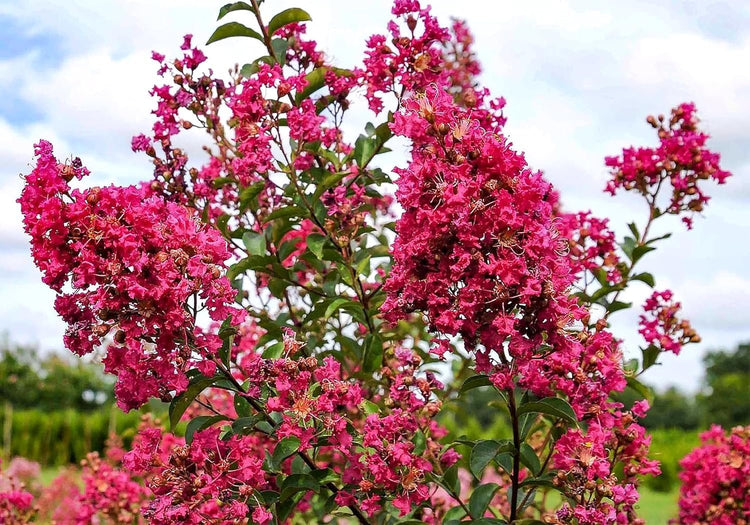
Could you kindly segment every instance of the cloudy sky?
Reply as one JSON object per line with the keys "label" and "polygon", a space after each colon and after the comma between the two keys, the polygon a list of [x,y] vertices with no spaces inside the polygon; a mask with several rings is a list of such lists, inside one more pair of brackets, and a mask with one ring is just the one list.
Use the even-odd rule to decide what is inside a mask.
{"label": "cloudy sky", "polygon": [[[701,382],[701,357],[708,348],[727,347],[750,338],[750,247],[750,149],[746,146],[750,111],[750,4],[744,1],[576,2],[447,1],[435,0],[434,11],[446,20],[452,15],[466,19],[476,36],[476,47],[484,68],[483,83],[507,99],[508,135],[535,168],[542,169],[559,188],[567,209],[591,209],[597,215],[610,217],[620,233],[632,217],[643,223],[646,211],[640,201],[623,195],[613,199],[601,192],[607,177],[602,158],[630,144],[653,144],[653,132],[645,123],[645,115],[663,112],[683,101],[695,101],[704,125],[712,135],[711,147],[722,153],[725,167],[735,173],[726,186],[709,190],[713,199],[691,233],[676,223],[666,224],[678,232],[644,260],[643,268],[656,274],[658,288],[671,287],[704,340],[649,372],[647,380],[661,387],[674,384],[693,391]],[[90,183],[130,183],[150,177],[147,161],[129,152],[129,137],[150,127],[148,90],[156,81],[151,49],[174,55],[184,33],[193,33],[199,43],[205,41],[215,26],[216,13],[223,2],[184,0],[177,1],[29,0],[22,2],[0,0],[0,203],[0,329],[17,341],[39,344],[43,349],[60,349],[63,326],[52,309],[53,294],[41,284],[39,273],[32,265],[16,199],[23,184],[18,174],[29,171],[34,142],[43,137],[52,141],[59,156],[79,155],[94,174]],[[357,64],[368,35],[385,30],[390,2],[296,0],[314,17],[309,30],[331,57],[343,65]],[[215,71],[224,71],[235,62],[242,64],[259,55],[250,38],[216,43],[206,50]],[[635,328],[637,311],[618,313],[614,329],[632,351],[639,343]],[[267,0],[266,13],[290,6],[290,2]],[[639,305],[648,292],[644,285],[628,297]]]}

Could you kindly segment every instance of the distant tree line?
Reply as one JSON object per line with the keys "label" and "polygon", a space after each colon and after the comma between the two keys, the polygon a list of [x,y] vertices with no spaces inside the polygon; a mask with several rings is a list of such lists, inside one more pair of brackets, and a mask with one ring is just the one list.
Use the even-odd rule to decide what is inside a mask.
{"label": "distant tree line", "polygon": [[33,346],[13,344],[6,335],[0,339],[0,400],[16,409],[38,409],[42,411],[51,411],[69,409],[86,412],[112,403],[113,383],[103,372],[100,366],[66,358],[56,353],[42,353]]}
{"label": "distant tree line", "polygon": [[732,351],[723,350],[711,351],[704,357],[705,371],[703,385],[697,394],[691,395],[672,387],[663,392],[656,392],[649,413],[642,423],[648,428],[674,428],[689,429],[704,428],[713,423],[719,424],[727,428],[750,423],[750,342],[740,344]]}

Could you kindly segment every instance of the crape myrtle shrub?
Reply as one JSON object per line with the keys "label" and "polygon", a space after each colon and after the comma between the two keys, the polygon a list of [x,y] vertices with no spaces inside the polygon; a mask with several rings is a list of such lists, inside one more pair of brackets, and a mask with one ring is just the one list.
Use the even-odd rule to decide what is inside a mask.
{"label": "crape myrtle shrub", "polygon": [[[627,149],[605,161],[612,174],[606,191],[638,193],[646,203],[644,217],[630,225],[631,234],[618,242],[605,219],[561,209],[555,188],[516,151],[503,133],[505,101],[478,84],[471,34],[460,20],[445,26],[415,0],[396,0],[387,30],[366,40],[362,63],[348,70],[333,63],[305,34],[306,11],[292,8],[276,14],[254,0],[223,6],[220,25],[208,43],[233,36],[261,43],[262,56],[219,79],[206,64],[206,56],[186,36],[177,59],[153,53],[163,84],[156,85],[153,130],[133,138],[132,147],[153,162],[153,178],[133,186],[84,187],[88,172],[80,158],[58,159],[50,143],[41,140],[20,201],[34,259],[57,296],[56,309],[68,324],[65,345],[80,356],[104,346],[104,369],[118,378],[114,391],[122,409],[138,408],[153,396],[170,403],[170,425],[188,419],[184,442],[150,423],[118,464],[89,462],[93,488],[80,494],[79,523],[100,520],[160,523],[280,523],[295,522],[426,523],[637,523],[638,479],[659,473],[658,463],[648,457],[649,438],[638,421],[649,408],[645,398],[627,410],[612,397],[628,387],[648,395],[636,378],[664,353],[699,340],[670,291],[656,289],[643,307],[639,331],[644,340],[642,359],[623,361],[620,342],[608,331],[609,315],[630,305],[620,300],[623,289],[637,281],[653,288],[655,278],[634,268],[661,238],[651,234],[653,222],[667,215],[679,216],[687,225],[706,207],[708,182],[725,182],[718,155],[708,150],[692,103],[647,120],[657,133],[656,146]],[[436,418],[443,408],[481,387],[492,389],[496,409],[507,411],[510,433],[489,440],[447,439]],[[364,99],[374,120],[352,143],[341,133],[351,105]],[[190,128],[205,131],[207,161],[195,162],[176,142]],[[408,160],[390,172],[377,165],[394,134],[406,140]],[[4,516],[32,514],[34,503],[19,489],[5,500]],[[391,181],[402,213],[394,213]]]}

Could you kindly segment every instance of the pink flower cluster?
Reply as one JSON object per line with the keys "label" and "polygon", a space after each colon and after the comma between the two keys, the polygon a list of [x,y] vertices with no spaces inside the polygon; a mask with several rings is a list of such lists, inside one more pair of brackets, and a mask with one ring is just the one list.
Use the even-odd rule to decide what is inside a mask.
{"label": "pink flower cluster", "polygon": [[20,473],[16,470],[11,468],[13,464],[12,462],[8,469],[4,471],[0,470],[0,523],[10,525],[20,525],[28,523],[35,514],[36,510],[33,505],[34,499],[33,495],[27,490],[24,481],[27,473]]}
{"label": "pink flower cluster", "polygon": [[[684,103],[671,110],[670,118],[660,115],[656,118],[650,115],[646,121],[658,131],[659,147],[624,148],[621,156],[606,157],[606,165],[611,168],[612,179],[607,183],[606,191],[614,195],[620,188],[639,192],[656,205],[656,195],[664,184],[669,183],[672,189],[669,203],[660,211],[672,214],[701,212],[710,198],[703,192],[704,181],[711,179],[722,185],[731,174],[720,167],[720,155],[707,149],[705,144],[709,136],[699,129],[695,105],[691,103]],[[682,219],[688,227],[692,228],[692,217],[684,214]]]}
{"label": "pink flower cluster", "polygon": [[[343,480],[354,486],[339,493],[337,500],[341,505],[359,500],[363,510],[369,514],[376,514],[388,500],[404,515],[409,513],[413,505],[419,505],[429,498],[429,486],[426,475],[437,465],[450,466],[460,458],[453,449],[445,451],[439,441],[447,432],[432,419],[440,409],[441,403],[433,398],[433,392],[443,387],[430,372],[424,377],[418,377],[417,372],[422,360],[409,349],[397,348],[393,356],[381,371],[389,385],[383,401],[390,410],[386,413],[374,413],[367,415],[360,436],[345,454],[349,463],[343,475]],[[424,441],[419,448],[415,442],[418,436]]]}
{"label": "pink flower cluster", "polygon": [[105,369],[119,378],[115,387],[119,405],[128,410],[141,405],[153,396],[167,400],[187,386],[185,372],[198,360],[211,360],[222,343],[218,336],[200,330],[196,325],[199,306],[213,319],[220,322],[230,317],[237,322],[243,317],[232,305],[235,294],[223,274],[228,253],[225,241],[218,232],[201,224],[191,210],[156,196],[150,197],[137,187],[110,187],[75,190],[68,185],[73,177],[81,178],[88,173],[77,158],[70,163],[58,163],[49,143],[43,140],[36,147],[37,165],[26,178],[26,184],[20,199],[26,232],[32,237],[32,256],[43,273],[43,281],[59,293],[54,306],[69,326],[64,340],[67,348],[81,356],[106,343]]}
{"label": "pink flower cluster", "polygon": [[[651,438],[645,434],[645,429],[635,422],[635,417],[643,417],[648,409],[647,401],[636,402],[631,412],[621,411],[622,405],[612,403],[611,410],[590,421],[586,430],[570,430],[556,442],[552,465],[558,470],[554,482],[566,496],[573,501],[574,505],[565,504],[555,513],[559,523],[575,523],[581,525],[597,525],[607,523],[621,523],[644,524],[643,520],[637,518],[634,506],[638,500],[638,475],[658,475],[660,471],[657,462],[647,458]],[[615,470],[616,464],[624,470],[619,476]]]}
{"label": "pink flower cluster", "polygon": [[657,346],[660,350],[669,351],[677,355],[685,344],[700,342],[701,338],[693,328],[688,320],[678,318],[677,315],[682,305],[673,299],[673,293],[669,290],[664,291],[654,291],[643,305],[644,313],[639,316],[639,332],[644,338],[648,344]]}
{"label": "pink flower cluster", "polygon": [[[207,518],[213,523],[227,524],[240,522],[249,514],[249,507],[258,507],[255,491],[269,488],[267,476],[262,467],[266,443],[253,436],[234,436],[228,440],[219,439],[220,428],[213,427],[195,434],[190,445],[177,443],[167,434],[164,438],[158,429],[149,429],[141,434],[141,441],[124,458],[124,466],[136,473],[153,473],[146,482],[154,496],[142,513],[153,524],[199,523]],[[257,519],[268,514],[263,508],[252,513],[257,522],[266,524],[269,520]]]}
{"label": "pink flower cluster", "polygon": [[750,520],[750,453],[750,426],[743,427],[739,426],[727,432],[715,424],[711,429],[701,435],[702,445],[686,456],[680,463],[682,470],[679,476],[683,484],[681,488],[679,504],[679,524],[697,524],[734,525],[746,523]]}
{"label": "pink flower cluster", "polygon": [[577,275],[582,276],[584,271],[595,272],[603,270],[609,283],[615,284],[621,281],[620,272],[617,267],[620,261],[617,251],[616,239],[613,231],[609,228],[608,219],[600,219],[594,216],[589,212],[579,212],[577,213],[561,213],[557,226],[562,236],[568,240],[568,257],[571,263],[571,269]]}
{"label": "pink flower cluster", "polygon": [[[568,263],[560,254],[563,242],[554,234],[552,204],[548,199],[552,187],[540,175],[528,169],[523,157],[511,149],[503,137],[487,133],[473,117],[472,110],[459,107],[445,91],[432,87],[405,102],[405,112],[395,114],[394,133],[410,138],[415,143],[408,169],[395,169],[399,175],[397,197],[404,210],[397,227],[398,236],[393,249],[395,264],[386,286],[389,296],[383,308],[386,318],[393,321],[410,312],[422,311],[427,315],[432,329],[440,334],[461,335],[467,347],[479,351],[482,368],[487,369],[491,351],[505,360],[504,343],[510,337],[508,351],[512,357],[530,356],[542,342],[542,333],[555,333],[581,314],[566,292],[573,279]],[[441,354],[447,348],[442,345],[435,350]]]}

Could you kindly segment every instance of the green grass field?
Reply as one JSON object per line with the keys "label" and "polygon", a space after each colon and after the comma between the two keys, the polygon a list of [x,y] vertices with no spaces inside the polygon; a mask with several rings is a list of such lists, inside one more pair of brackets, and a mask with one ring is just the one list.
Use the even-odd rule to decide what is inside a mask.
{"label": "green grass field", "polygon": [[677,511],[677,504],[679,493],[678,489],[668,493],[656,492],[645,488],[640,490],[641,494],[640,501],[638,505],[640,517],[644,519],[647,525],[660,525],[668,523],[669,519],[676,517]]}

